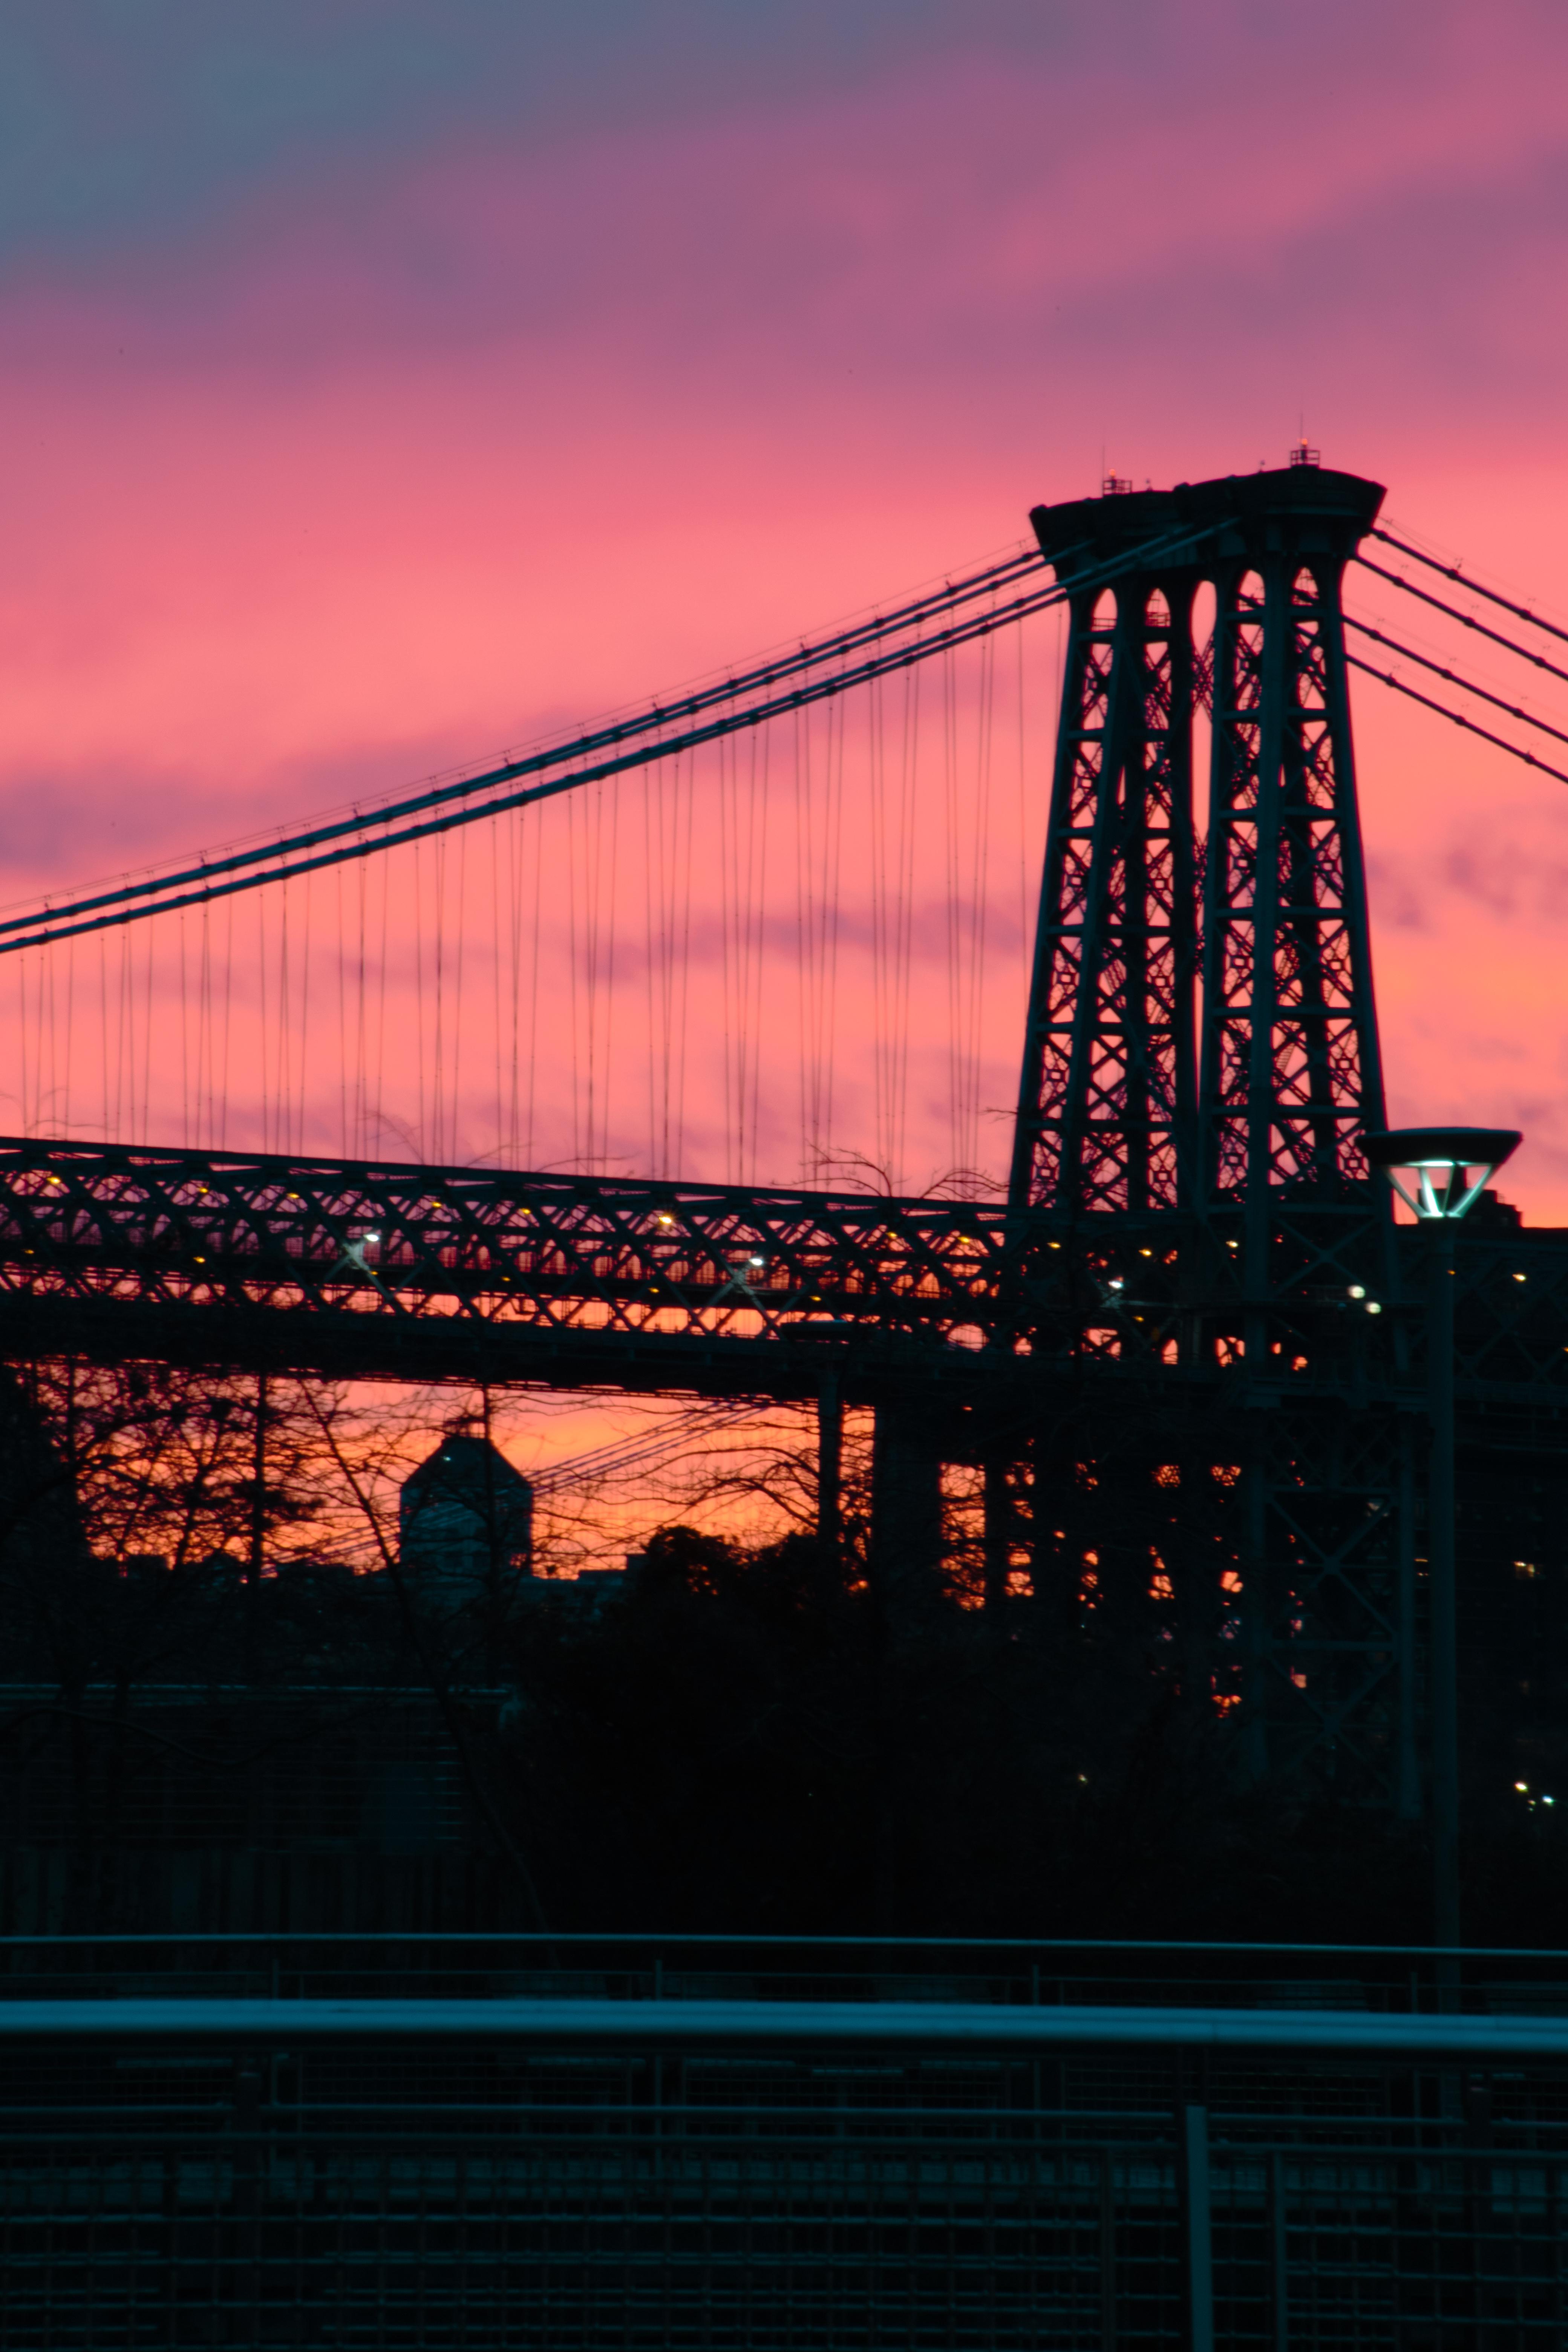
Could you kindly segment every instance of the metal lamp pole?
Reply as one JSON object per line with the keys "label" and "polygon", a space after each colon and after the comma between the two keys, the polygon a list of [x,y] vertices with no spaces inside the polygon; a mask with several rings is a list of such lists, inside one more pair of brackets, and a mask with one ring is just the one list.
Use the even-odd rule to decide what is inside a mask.
{"label": "metal lamp pole", "polygon": [[1431,1429],[1428,1499],[1428,1567],[1434,1932],[1439,1949],[1457,1950],[1461,1941],[1458,1833],[1458,1665],[1453,1301],[1458,1217],[1441,1213],[1432,1223],[1427,1307],[1428,1408]]}
{"label": "metal lamp pole", "polygon": [[[1461,1942],[1455,1461],[1455,1371],[1454,1316],[1456,1227],[1521,1139],[1518,1131],[1446,1128],[1373,1132],[1362,1139],[1370,1161],[1382,1171],[1419,1221],[1432,1227],[1427,1305],[1427,1393],[1431,1436],[1428,1489],[1429,1699],[1435,1942],[1440,1953],[1456,1954]],[[1445,1991],[1453,1984],[1452,1961],[1439,1978]]]}

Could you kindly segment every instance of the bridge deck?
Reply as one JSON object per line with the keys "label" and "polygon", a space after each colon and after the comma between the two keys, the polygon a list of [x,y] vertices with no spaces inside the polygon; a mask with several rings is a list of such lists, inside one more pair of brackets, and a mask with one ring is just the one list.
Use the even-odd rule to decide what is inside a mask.
{"label": "bridge deck", "polygon": [[[12,1358],[58,1349],[359,1377],[481,1380],[785,1398],[812,1397],[830,1373],[865,1399],[938,1386],[955,1404],[1007,1391],[1017,1399],[1089,1374],[1180,1402],[1246,1377],[1255,1396],[1420,1395],[1420,1235],[1403,1234],[1406,1297],[1388,1300],[1377,1339],[1337,1288],[1304,1278],[1295,1307],[1301,1351],[1249,1372],[1191,1335],[1237,1322],[1244,1301],[1209,1267],[1194,1286],[1194,1222],[1168,1215],[1011,1225],[1002,1203],[104,1145],[75,1140],[0,1139],[0,1348]],[[1491,1226],[1463,1234],[1458,1327],[1464,1394],[1499,1421],[1553,1421],[1568,1403],[1568,1234]],[[1403,1370],[1383,1341],[1397,1324],[1410,1336]]]}

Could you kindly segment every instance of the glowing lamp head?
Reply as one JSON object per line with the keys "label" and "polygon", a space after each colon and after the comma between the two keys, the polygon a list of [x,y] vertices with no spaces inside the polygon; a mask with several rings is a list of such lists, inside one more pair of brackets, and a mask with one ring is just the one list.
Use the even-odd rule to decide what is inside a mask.
{"label": "glowing lamp head", "polygon": [[1520,1131],[1461,1127],[1436,1127],[1366,1132],[1359,1139],[1372,1166],[1382,1170],[1399,1196],[1417,1218],[1425,1222],[1456,1221],[1468,1213],[1498,1169],[1510,1158],[1522,1139]]}

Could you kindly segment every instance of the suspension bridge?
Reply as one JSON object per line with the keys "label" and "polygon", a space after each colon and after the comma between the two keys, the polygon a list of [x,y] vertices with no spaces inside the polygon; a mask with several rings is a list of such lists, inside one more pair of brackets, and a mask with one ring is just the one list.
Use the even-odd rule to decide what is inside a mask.
{"label": "suspension bridge", "polygon": [[[986,1598],[1109,1608],[1113,1585],[1200,1643],[1215,1706],[1236,1711],[1257,1769],[1312,1769],[1410,1811],[1418,1808],[1422,1339],[1403,1232],[1357,1139],[1385,1121],[1349,699],[1354,672],[1557,782],[1568,782],[1568,731],[1535,705],[1568,634],[1380,522],[1382,490],[1300,452],[1283,469],[1037,509],[1032,545],[683,694],[391,799],[0,913],[0,950],[17,974],[12,1045],[25,1134],[0,1143],[0,1345],[11,1359],[67,1352],[352,1378],[454,1379],[816,1404],[823,1539],[837,1541],[842,1413],[876,1413],[874,1567],[896,1608],[917,1610],[940,1569],[943,1465],[984,1470]],[[1464,1426],[1473,1454],[1554,1477],[1568,1391],[1568,1236],[1519,1230],[1500,1209],[1465,1237],[1458,1323]],[[1346,613],[1345,578],[1375,583],[1376,609]],[[1434,627],[1486,649],[1479,678]],[[1106,1535],[1108,1484],[1131,1510]]]}

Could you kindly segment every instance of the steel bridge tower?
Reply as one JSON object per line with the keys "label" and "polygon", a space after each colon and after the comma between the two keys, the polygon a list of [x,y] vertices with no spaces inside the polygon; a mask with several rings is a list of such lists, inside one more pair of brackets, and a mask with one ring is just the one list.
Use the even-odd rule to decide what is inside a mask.
{"label": "steel bridge tower", "polygon": [[[1036,535],[1070,595],[1070,624],[1010,1187],[1026,1346],[1104,1372],[1037,1430],[1026,1509],[1037,1570],[1089,1608],[1111,1606],[1114,1575],[1127,1601],[1161,1603],[1179,1675],[1208,1703],[1237,1709],[1253,1772],[1284,1771],[1414,1811],[1415,1551],[1411,1431],[1395,1398],[1400,1328],[1391,1207],[1356,1139],[1384,1118],[1341,605],[1342,574],[1382,503],[1379,486],[1301,461],[1283,470],[1035,509]],[[1130,1487],[1142,1494],[1118,1564],[1084,1540]],[[1206,787],[1200,809],[1194,762],[1207,732]]]}

